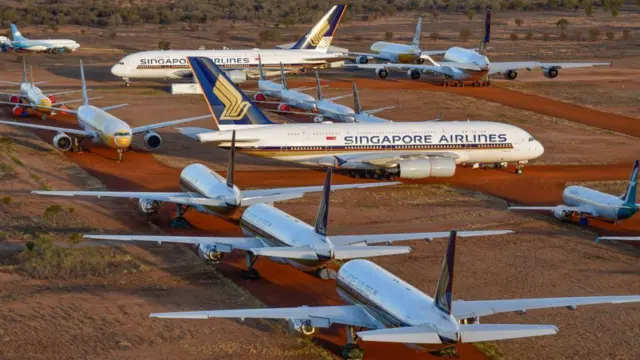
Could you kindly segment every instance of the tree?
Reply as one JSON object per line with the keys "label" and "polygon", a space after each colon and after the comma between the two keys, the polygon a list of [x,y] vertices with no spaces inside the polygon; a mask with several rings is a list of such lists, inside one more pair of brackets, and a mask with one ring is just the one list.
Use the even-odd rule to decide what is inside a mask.
{"label": "tree", "polygon": [[430,32],[429,38],[430,36],[431,40],[435,41],[439,40],[439,33],[437,32],[432,32],[431,34]]}
{"label": "tree", "polygon": [[556,26],[560,28],[563,33],[569,25],[569,21],[563,17],[556,22]]}
{"label": "tree", "polygon": [[[440,12],[434,9],[431,14],[432,14],[432,15],[434,19],[434,20],[438,21],[439,20]],[[640,0],[637,0],[639,1],[640,1]]]}
{"label": "tree", "polygon": [[52,224],[55,228],[56,224],[56,218],[63,212],[63,208],[59,205],[55,204],[56,205],[52,205],[45,209],[43,217],[48,221],[51,221]]}
{"label": "tree", "polygon": [[468,41],[471,36],[473,35],[473,31],[472,30],[468,28],[465,28],[460,31],[459,36],[462,41]]}
{"label": "tree", "polygon": [[622,32],[622,39],[626,41],[627,40],[631,38],[631,30],[627,29],[624,29]]}
{"label": "tree", "polygon": [[389,31],[388,31],[386,32],[385,33],[385,38],[387,41],[391,41],[392,40],[394,35],[393,32]]}
{"label": "tree", "polygon": [[519,39],[519,37],[517,33],[513,32],[509,35],[510,40],[515,41]]}
{"label": "tree", "polygon": [[166,40],[160,40],[158,43],[158,48],[161,50],[169,50],[170,48],[170,42]]}
{"label": "tree", "polygon": [[586,15],[590,17],[591,16],[593,15],[593,5],[591,2],[591,0],[585,0],[584,5],[584,10]]}
{"label": "tree", "polygon": [[475,15],[475,11],[470,9],[466,13],[466,15],[470,21],[474,19],[473,18]]}
{"label": "tree", "polygon": [[606,34],[607,39],[611,41],[612,40],[615,38],[615,35],[613,31],[607,31]]}
{"label": "tree", "polygon": [[516,18],[514,21],[518,27],[520,27],[524,24],[524,20],[521,18]]}
{"label": "tree", "polygon": [[593,41],[598,41],[601,35],[601,30],[598,28],[593,28],[589,29],[590,40]]}

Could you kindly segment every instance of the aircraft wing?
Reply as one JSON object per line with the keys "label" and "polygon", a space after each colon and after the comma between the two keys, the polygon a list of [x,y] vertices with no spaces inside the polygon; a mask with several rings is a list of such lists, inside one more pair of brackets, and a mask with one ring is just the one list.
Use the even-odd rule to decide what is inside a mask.
{"label": "aircraft wing", "polygon": [[[391,243],[397,241],[420,240],[430,241],[437,238],[445,238],[449,237],[450,233],[449,231],[445,232],[435,232],[413,233],[384,234],[362,235],[345,235],[329,236],[330,241],[335,245],[369,245],[383,243]],[[492,236],[513,233],[511,230],[491,230],[485,231],[481,230],[479,231],[457,231],[458,238],[459,237]]]}
{"label": "aircraft wing", "polygon": [[[53,93],[48,93],[44,95],[46,96],[56,96],[69,94],[82,92],[82,90],[71,90],[73,91],[68,91]],[[87,89],[87,91],[90,91],[92,89]]]}
{"label": "aircraft wing", "polygon": [[[0,121],[0,124],[10,125],[14,126],[32,128],[36,129],[53,131],[89,137],[93,137],[95,134],[82,130],[48,126],[32,124],[15,122],[4,121]],[[64,111],[66,110],[61,110]]]}
{"label": "aircraft wing", "polygon": [[434,50],[430,51],[422,51],[421,56],[421,57],[425,58],[430,56],[439,55],[443,55],[448,51],[446,50]]}
{"label": "aircraft wing", "polygon": [[633,241],[640,241],[640,237],[638,236],[599,236],[596,238],[596,242],[598,242],[601,240],[614,240]]}
{"label": "aircraft wing", "polygon": [[101,235],[83,235],[84,238],[100,240],[125,241],[133,242],[137,241],[144,242],[155,242],[160,244],[164,242],[171,243],[177,243],[199,245],[216,245],[216,250],[223,252],[230,252],[235,249],[248,251],[252,248],[265,246],[260,240],[254,237],[206,237],[184,236],[141,235]]}
{"label": "aircraft wing", "polygon": [[390,106],[373,109],[367,110],[365,110],[362,112],[368,115],[372,115],[386,110],[393,109],[396,107],[395,104],[394,106]]}
{"label": "aircraft wing", "polygon": [[[319,192],[323,190],[324,186],[308,186],[306,187],[276,188],[272,189],[246,190],[241,191],[243,197],[241,203],[245,206],[245,201],[250,200],[254,204],[261,202],[266,202],[270,203],[276,201],[281,201],[277,196],[282,196],[284,201],[292,198],[288,195],[296,195],[296,198],[310,192]],[[371,183],[348,184],[338,185],[332,185],[330,190],[359,189],[395,185],[401,182],[373,182]],[[264,198],[265,201],[259,201],[260,198]]]}
{"label": "aircraft wing", "polygon": [[129,105],[126,103],[122,103],[124,104],[120,104],[103,107],[101,109],[104,111],[108,111],[123,107]]}
{"label": "aircraft wing", "polygon": [[453,75],[451,68],[478,71],[482,70],[480,67],[474,64],[457,63],[451,62],[440,62],[436,65],[404,64],[397,63],[377,64],[348,64],[344,67],[356,67],[362,69],[380,69],[409,70],[415,69],[424,72],[432,72],[445,75]]}
{"label": "aircraft wing", "polygon": [[345,54],[351,57],[367,56],[365,57],[369,58],[372,58],[387,61],[393,61],[396,59],[383,55],[384,54],[368,53],[353,52],[349,52]]}
{"label": "aircraft wing", "polygon": [[304,306],[293,308],[274,308],[201,311],[183,312],[153,313],[148,316],[156,318],[190,319],[229,318],[238,318],[243,319],[248,318],[298,320],[310,321],[312,326],[320,328],[322,327],[326,328],[335,323],[370,328],[380,328],[384,326],[371,316],[361,307],[357,305],[346,305],[342,306],[330,306],[310,307]]}
{"label": "aircraft wing", "polygon": [[365,163],[378,166],[385,166],[387,167],[396,165],[399,160],[410,159],[426,159],[430,157],[444,157],[456,159],[458,155],[454,153],[442,152],[438,153],[432,152],[401,152],[397,151],[392,153],[388,152],[377,152],[357,153],[334,156],[343,167],[350,162],[352,163],[356,162]]}
{"label": "aircraft wing", "polygon": [[136,134],[162,128],[176,125],[197,120],[209,119],[213,116],[209,113],[208,115],[186,118],[170,121],[160,123],[152,124],[134,128],[132,130],[132,134]]}
{"label": "aircraft wing", "polygon": [[523,62],[491,62],[489,74],[492,74],[502,72],[509,70],[528,69],[528,70],[540,68],[549,68],[553,67],[560,68],[581,68],[599,66],[610,66],[612,63],[545,63],[533,61],[527,61]]}
{"label": "aircraft wing", "polygon": [[605,296],[583,297],[548,298],[528,299],[500,300],[476,301],[470,301],[458,300],[453,302],[453,315],[457,320],[496,314],[506,312],[523,312],[528,310],[561,307],[566,307],[570,309],[574,309],[578,306],[584,305],[628,303],[635,302],[640,302],[640,295],[633,295],[629,296]]}
{"label": "aircraft wing", "polygon": [[197,135],[207,133],[217,132],[214,130],[205,128],[191,127],[185,127],[183,128],[177,128],[178,131],[182,134],[186,136],[195,140],[198,140]]}
{"label": "aircraft wing", "polygon": [[99,191],[33,191],[31,194],[55,196],[64,196],[71,197],[75,196],[106,197],[153,200],[191,206],[201,205],[210,206],[227,206],[226,202],[222,200],[202,197],[199,194],[187,192],[121,192]]}
{"label": "aircraft wing", "polygon": [[[82,102],[85,99],[71,99],[73,100],[60,101],[56,101],[55,104],[56,106],[61,105],[65,105],[65,104]],[[101,96],[97,96],[99,97],[94,97],[88,99],[90,100],[100,99],[103,97]]]}

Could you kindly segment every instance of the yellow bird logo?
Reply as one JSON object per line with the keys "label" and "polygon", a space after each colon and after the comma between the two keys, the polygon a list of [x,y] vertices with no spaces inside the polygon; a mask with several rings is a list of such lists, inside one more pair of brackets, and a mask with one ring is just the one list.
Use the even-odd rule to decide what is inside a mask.
{"label": "yellow bird logo", "polygon": [[214,94],[220,99],[224,106],[224,110],[219,120],[238,120],[244,117],[250,106],[250,102],[242,100],[242,96],[238,90],[224,77],[220,77],[216,83],[213,90]]}
{"label": "yellow bird logo", "polygon": [[328,22],[324,21],[317,29],[317,30],[313,32],[313,34],[309,36],[309,40],[310,42],[313,46],[317,46],[320,42],[324,36],[323,36],[328,30],[330,26]]}

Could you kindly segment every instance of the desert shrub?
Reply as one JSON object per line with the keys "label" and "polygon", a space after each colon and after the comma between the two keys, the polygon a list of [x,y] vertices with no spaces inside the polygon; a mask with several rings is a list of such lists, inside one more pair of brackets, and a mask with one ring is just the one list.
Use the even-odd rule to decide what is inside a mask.
{"label": "desert shrub", "polygon": [[588,16],[592,16],[593,14],[593,5],[591,2],[591,0],[585,0],[584,3],[584,10],[586,15]]}
{"label": "desert shrub", "polygon": [[468,41],[471,36],[473,35],[473,31],[472,30],[468,28],[465,28],[461,30],[459,34],[460,40],[464,41]]}
{"label": "desert shrub", "polygon": [[158,49],[163,50],[169,50],[170,48],[171,43],[169,41],[165,40],[160,40],[158,43]]}
{"label": "desert shrub", "polygon": [[59,215],[63,213],[64,209],[59,205],[57,203],[46,208],[44,212],[43,216],[47,221],[51,222],[54,227],[56,226],[56,221]]}
{"label": "desert shrub", "polygon": [[534,36],[533,31],[529,30],[525,35],[525,39],[528,40],[532,40]]}
{"label": "desert shrub", "polygon": [[521,18],[518,18],[514,19],[514,21],[518,27],[520,27],[524,24],[524,20]]}
{"label": "desert shrub", "polygon": [[607,31],[606,34],[605,34],[608,40],[614,40],[615,36],[614,32],[612,31]]}
{"label": "desert shrub", "polygon": [[598,41],[601,35],[601,30],[598,28],[593,28],[589,29],[589,36],[591,41]]}
{"label": "desert shrub", "polygon": [[556,26],[560,28],[561,31],[565,31],[568,26],[569,26],[569,21],[563,17],[556,22]]}
{"label": "desert shrub", "polygon": [[438,32],[432,32],[431,34],[430,32],[429,38],[430,36],[431,40],[435,41],[439,40],[439,38],[440,36]]}
{"label": "desert shrub", "polygon": [[519,37],[517,33],[513,32],[511,34],[510,32],[509,38],[510,40],[515,41],[519,39]]}
{"label": "desert shrub", "polygon": [[438,21],[439,19],[440,14],[437,10],[433,10],[431,13],[431,14],[434,19],[434,20]]}
{"label": "desert shrub", "polygon": [[622,39],[626,41],[627,40],[631,38],[631,30],[627,29],[623,29],[625,30],[622,30]]}
{"label": "desert shrub", "polygon": [[2,199],[2,203],[6,205],[8,205],[12,202],[12,198],[9,196],[4,196]]}
{"label": "desert shrub", "polygon": [[394,35],[393,32],[389,31],[387,31],[384,36],[387,41],[391,41],[392,40]]}
{"label": "desert shrub", "polygon": [[465,15],[466,15],[469,20],[473,20],[473,18],[475,15],[475,11],[474,11],[470,9],[470,10],[467,11]]}

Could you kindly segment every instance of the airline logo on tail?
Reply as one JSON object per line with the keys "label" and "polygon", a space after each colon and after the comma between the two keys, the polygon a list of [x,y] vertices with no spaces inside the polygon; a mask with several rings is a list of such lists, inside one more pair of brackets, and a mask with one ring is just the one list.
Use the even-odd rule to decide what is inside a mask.
{"label": "airline logo on tail", "polygon": [[314,46],[318,46],[318,45],[323,38],[324,37],[324,33],[326,33],[330,26],[328,22],[324,21],[318,31],[311,35],[309,39],[310,43]]}
{"label": "airline logo on tail", "polygon": [[217,81],[213,89],[214,94],[217,96],[224,105],[224,109],[219,120],[238,120],[244,117],[249,109],[250,105],[249,101],[242,101],[242,94],[233,86],[230,83],[226,78],[222,77],[217,80]]}
{"label": "airline logo on tail", "polygon": [[17,27],[13,24],[10,25],[14,41],[19,41],[24,40],[24,39]]}
{"label": "airline logo on tail", "polygon": [[325,52],[327,51],[333,39],[334,34],[346,9],[346,5],[335,5],[307,34],[305,34],[291,49],[314,49],[318,51]]}

